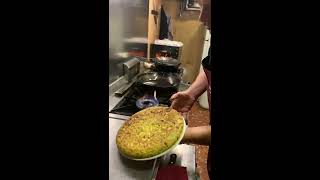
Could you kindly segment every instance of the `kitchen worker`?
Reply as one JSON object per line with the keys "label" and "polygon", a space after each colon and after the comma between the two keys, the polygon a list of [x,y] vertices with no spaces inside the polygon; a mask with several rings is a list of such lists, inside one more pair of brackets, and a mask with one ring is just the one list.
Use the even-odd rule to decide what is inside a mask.
{"label": "kitchen worker", "polygon": [[[172,108],[173,108],[180,112],[187,112],[191,110],[191,108],[201,94],[202,95],[206,90],[208,94],[209,111],[211,115],[211,82],[212,60],[214,52],[214,47],[211,45],[208,56],[204,59],[202,61],[203,70],[200,71],[196,79],[188,89],[184,91],[176,93],[177,94],[172,95],[171,99],[172,103]],[[211,162],[211,156],[210,154],[212,150],[211,143],[211,126],[210,125],[206,126],[192,127],[187,128],[186,132],[182,141],[184,143],[189,143],[203,145],[208,145],[209,147],[208,160],[207,165],[208,163],[208,171],[210,179],[212,179]],[[211,31],[211,0],[203,0],[199,3],[202,5],[202,11],[200,17],[200,21],[204,23],[205,26]],[[209,121],[211,122],[211,117]]]}

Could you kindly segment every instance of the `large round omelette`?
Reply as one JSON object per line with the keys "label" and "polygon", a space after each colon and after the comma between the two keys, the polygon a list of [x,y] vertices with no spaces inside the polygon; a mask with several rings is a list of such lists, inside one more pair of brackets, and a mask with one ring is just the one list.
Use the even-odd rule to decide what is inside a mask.
{"label": "large round omelette", "polygon": [[165,107],[151,107],[138,112],[130,117],[123,125],[119,130],[116,138],[116,142],[118,147],[122,154],[128,157],[138,159],[142,159],[152,157],[160,154],[164,152],[170,148],[178,141],[182,134],[184,126],[184,120],[180,113],[173,109],[169,110]]}

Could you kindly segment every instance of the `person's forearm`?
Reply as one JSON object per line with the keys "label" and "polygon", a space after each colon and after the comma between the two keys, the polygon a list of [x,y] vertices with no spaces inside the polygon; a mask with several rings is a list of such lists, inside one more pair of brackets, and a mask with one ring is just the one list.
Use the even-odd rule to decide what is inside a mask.
{"label": "person's forearm", "polygon": [[204,93],[207,88],[208,84],[207,78],[205,72],[202,70],[200,70],[200,72],[197,77],[195,81],[192,84],[186,91],[187,92],[192,95],[196,98],[197,98],[202,94]]}
{"label": "person's forearm", "polygon": [[210,145],[211,137],[211,126],[201,126],[197,127],[191,127],[187,128],[187,129],[183,138],[182,144],[183,143],[189,143],[203,145]]}

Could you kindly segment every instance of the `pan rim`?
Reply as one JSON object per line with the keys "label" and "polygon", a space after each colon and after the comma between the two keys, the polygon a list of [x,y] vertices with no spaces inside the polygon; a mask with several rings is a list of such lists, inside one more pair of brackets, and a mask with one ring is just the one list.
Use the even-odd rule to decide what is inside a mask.
{"label": "pan rim", "polygon": [[156,159],[163,156],[171,151],[177,146],[179,145],[183,138],[187,127],[185,120],[184,116],[183,118],[182,116],[184,124],[183,127],[183,129],[179,138],[172,146],[165,151],[157,155],[151,157],[145,158],[133,158],[126,155],[118,148],[119,153],[124,157],[131,160],[138,161],[146,161]]}

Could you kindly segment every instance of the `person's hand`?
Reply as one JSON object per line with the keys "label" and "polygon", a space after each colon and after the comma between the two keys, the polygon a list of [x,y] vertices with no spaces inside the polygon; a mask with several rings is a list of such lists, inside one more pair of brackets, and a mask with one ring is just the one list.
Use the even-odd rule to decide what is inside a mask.
{"label": "person's hand", "polygon": [[191,108],[196,100],[196,98],[186,91],[181,91],[183,92],[179,92],[172,95],[170,99],[172,102],[171,107],[179,112],[187,112],[191,110]]}

